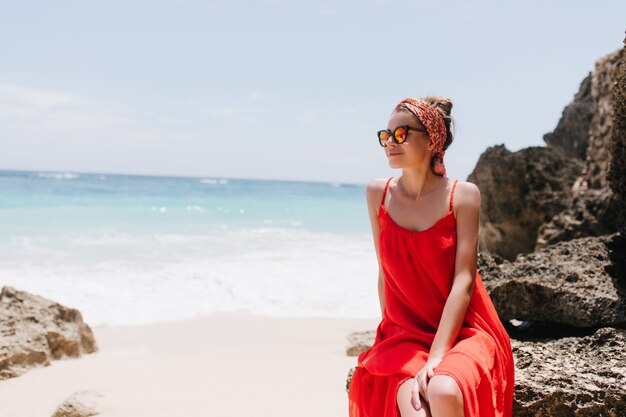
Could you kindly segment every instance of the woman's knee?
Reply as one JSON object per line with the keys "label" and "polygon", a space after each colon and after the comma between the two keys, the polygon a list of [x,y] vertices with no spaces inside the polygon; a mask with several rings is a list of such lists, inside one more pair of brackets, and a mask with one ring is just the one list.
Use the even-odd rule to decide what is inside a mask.
{"label": "woman's knee", "polygon": [[451,405],[456,404],[462,404],[463,400],[462,393],[455,379],[446,375],[435,375],[430,380],[428,384],[426,394],[429,402],[432,404],[433,402],[438,403],[443,403]]}
{"label": "woman's knee", "polygon": [[397,404],[401,417],[431,417],[428,407],[423,398],[420,398],[422,402],[422,408],[419,410],[415,410],[411,402],[412,398],[412,391],[415,383],[413,378],[409,378],[400,385],[397,392]]}
{"label": "woman's knee", "polygon": [[411,397],[411,393],[414,383],[412,378],[409,378],[402,382],[398,388],[396,397],[397,403],[401,411],[406,404],[410,404]]}

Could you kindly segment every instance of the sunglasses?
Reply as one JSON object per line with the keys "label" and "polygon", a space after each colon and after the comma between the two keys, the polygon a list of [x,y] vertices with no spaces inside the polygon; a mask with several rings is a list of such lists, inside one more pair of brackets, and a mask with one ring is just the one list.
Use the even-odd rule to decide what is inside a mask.
{"label": "sunglasses", "polygon": [[387,147],[387,140],[391,137],[393,141],[397,144],[401,144],[405,142],[409,130],[412,130],[421,132],[428,133],[426,130],[422,129],[415,128],[408,125],[403,125],[395,128],[393,132],[387,129],[378,131],[377,134],[379,142],[382,147]]}

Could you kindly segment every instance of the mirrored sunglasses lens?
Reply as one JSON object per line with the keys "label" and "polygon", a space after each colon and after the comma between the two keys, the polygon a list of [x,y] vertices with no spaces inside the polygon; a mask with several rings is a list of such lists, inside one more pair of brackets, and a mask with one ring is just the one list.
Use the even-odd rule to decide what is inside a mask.
{"label": "mirrored sunglasses lens", "polygon": [[386,147],[387,145],[386,143],[388,138],[390,137],[389,133],[386,131],[379,131],[378,134],[379,142],[381,146]]}
{"label": "mirrored sunglasses lens", "polygon": [[399,143],[403,142],[406,138],[407,134],[406,129],[402,127],[398,127],[394,132],[394,135],[396,139]]}

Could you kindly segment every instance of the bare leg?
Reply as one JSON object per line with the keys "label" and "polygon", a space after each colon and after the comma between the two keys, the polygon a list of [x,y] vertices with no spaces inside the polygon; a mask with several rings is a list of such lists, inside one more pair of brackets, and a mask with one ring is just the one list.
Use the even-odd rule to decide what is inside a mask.
{"label": "bare leg", "polygon": [[457,383],[452,377],[445,375],[435,375],[429,381],[426,393],[429,401],[432,414],[436,417],[464,417],[464,412],[463,395]]}
{"label": "bare leg", "polygon": [[416,411],[411,402],[412,391],[415,381],[413,378],[409,378],[399,386],[397,396],[397,403],[402,417],[432,417],[427,403],[421,395],[420,397],[422,408]]}

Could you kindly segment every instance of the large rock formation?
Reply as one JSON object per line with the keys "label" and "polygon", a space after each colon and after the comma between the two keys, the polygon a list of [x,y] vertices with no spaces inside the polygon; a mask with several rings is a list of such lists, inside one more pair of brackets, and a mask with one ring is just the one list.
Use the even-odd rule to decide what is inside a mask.
{"label": "large rock formation", "polygon": [[607,175],[612,159],[609,146],[612,138],[613,119],[612,98],[614,80],[617,75],[616,71],[623,54],[623,48],[598,60],[595,64],[595,70],[592,75],[591,94],[594,105],[593,115],[589,132],[589,141],[586,152],[585,165],[581,177],[577,183],[575,191],[582,192],[589,189],[599,190],[608,188]]}
{"label": "large rock formation", "polygon": [[513,354],[516,360],[516,377],[514,401],[514,416],[519,417],[550,416],[555,417],[575,417],[622,416],[626,415],[626,340],[626,330],[607,327],[598,330],[592,335],[580,338],[570,337],[545,341],[519,341],[512,339]]}
{"label": "large rock formation", "polygon": [[622,48],[620,55],[615,71],[613,86],[611,92],[611,104],[613,117],[612,136],[609,147],[612,160],[609,168],[608,179],[610,186],[614,193],[617,204],[617,214],[616,219],[617,227],[623,235],[626,235],[626,54]]}
{"label": "large rock formation", "polygon": [[617,202],[614,195],[608,187],[599,190],[591,189],[581,192],[573,193],[572,204],[563,211],[554,216],[551,220],[541,225],[538,230],[535,250],[543,248],[547,245],[576,238],[588,236],[598,236],[615,232],[616,228],[615,218],[618,214]]}
{"label": "large rock formation", "polygon": [[497,254],[512,261],[518,253],[532,252],[536,244],[539,227],[572,204],[572,194],[570,190],[582,168],[582,162],[573,158],[569,158],[558,152],[553,152],[544,147],[530,147],[511,153],[503,144],[488,148],[481,156],[475,168],[468,178],[470,182],[477,184],[481,190],[482,199],[480,217],[479,248]]}
{"label": "large rock formation", "polygon": [[582,82],[577,93],[571,103],[566,106],[558,123],[554,131],[544,135],[543,139],[546,144],[555,149],[562,151],[566,156],[577,158],[584,162],[588,143],[588,133],[591,127],[591,122],[594,112],[594,105],[591,93],[591,72]]}
{"label": "large rock formation", "polygon": [[78,310],[66,307],[45,298],[5,286],[0,293],[0,380],[18,376],[34,366],[49,366],[51,359],[60,359],[66,357],[78,357],[83,354],[95,352],[97,348],[93,333],[89,326],[83,322],[81,314]]}
{"label": "large rock formation", "polygon": [[[540,251],[525,255],[519,255],[514,263],[506,261],[499,265],[491,265],[488,271],[482,272],[481,276],[502,321],[514,319],[521,320],[545,321],[579,327],[592,327],[626,325],[626,279],[621,279],[626,271],[622,257],[626,252],[626,239],[617,233],[612,235],[582,238],[551,245]],[[482,260],[488,259],[488,254],[484,254]]]}
{"label": "large rock formation", "polygon": [[[523,149],[513,154],[491,148],[485,152],[469,180],[474,180],[482,189],[485,215],[480,250],[485,253],[479,260],[479,266],[486,269],[483,278],[502,320],[512,319],[542,321],[581,327],[626,326],[626,248],[622,222],[626,214],[624,149],[626,142],[624,131],[625,118],[624,81],[626,77],[624,50],[620,49],[598,60],[593,73],[584,80],[574,102],[567,106],[554,133],[545,137],[548,146],[542,152],[557,153],[577,167],[573,176],[565,176],[559,181],[553,180],[554,170],[536,173],[539,178],[529,181],[527,174],[517,168],[529,152],[540,155],[537,147]],[[509,169],[511,175],[504,182],[518,181],[522,185],[508,187],[506,191],[489,176],[495,172],[500,174]],[[585,141],[571,132],[587,127],[587,147],[581,164],[577,150]],[[509,200],[524,201],[515,218],[502,219],[501,212],[512,209]],[[563,164],[556,167],[568,166],[566,161],[554,160]],[[549,200],[550,192],[555,198],[554,202]],[[544,180],[548,185],[536,185]],[[529,211],[534,222],[529,220]]]}
{"label": "large rock formation", "polygon": [[[591,99],[593,111],[590,127],[587,133],[588,141],[583,168],[572,188],[573,204],[561,213],[557,214],[551,221],[541,226],[538,233],[537,248],[560,241],[587,236],[596,236],[612,233],[618,230],[616,220],[619,215],[618,196],[609,185],[608,178],[609,168],[612,164],[613,156],[611,150],[611,143],[614,136],[614,109],[612,105],[616,100],[613,94],[618,65],[622,60],[623,50],[619,50],[598,60],[591,78]],[[615,159],[618,164],[623,164],[623,160]]]}
{"label": "large rock formation", "polygon": [[[585,78],[573,100],[565,109],[555,131],[544,136],[548,147],[530,147],[511,153],[502,145],[489,148],[483,153],[468,180],[479,186],[482,195],[480,243],[481,250],[491,252],[512,261],[519,254],[528,253],[554,243],[581,237],[609,234],[617,231],[616,219],[621,215],[616,195],[609,185],[609,168],[613,159],[611,149],[623,147],[624,138],[615,138],[614,125],[623,127],[623,118],[615,123],[612,103],[619,101],[619,87],[615,87],[619,65],[622,60],[622,49],[597,60],[594,72]],[[619,184],[620,172],[617,166],[610,178]],[[618,165],[623,165],[623,159],[616,159]]]}

